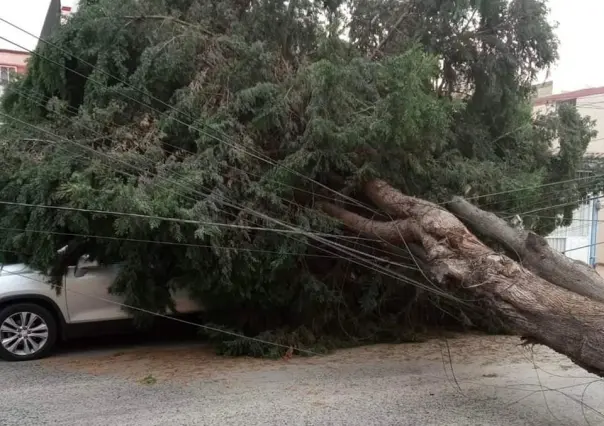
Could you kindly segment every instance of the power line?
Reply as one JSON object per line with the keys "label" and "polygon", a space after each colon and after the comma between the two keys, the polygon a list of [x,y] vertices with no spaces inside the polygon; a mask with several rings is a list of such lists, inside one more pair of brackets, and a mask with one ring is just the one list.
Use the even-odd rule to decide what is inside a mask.
{"label": "power line", "polygon": [[[503,204],[511,202],[517,202],[531,198],[538,198],[538,202],[540,203],[549,199],[558,198],[560,194],[560,190],[551,186],[551,191],[540,194],[531,194],[518,197],[512,197],[499,200],[496,200],[485,203],[478,204],[484,209],[488,206],[499,204]],[[581,192],[587,192],[590,187],[594,184],[596,180],[604,179],[604,174],[601,174],[577,179],[582,179],[574,190]],[[537,186],[533,187],[525,187],[525,191],[534,190],[539,190],[541,186]],[[571,183],[571,181],[559,181],[560,184],[565,183]],[[589,196],[584,197],[589,199]]]}
{"label": "power line", "polygon": [[[591,177],[586,177],[574,179],[571,179],[566,181],[558,182],[559,183],[575,181],[580,180],[594,179],[600,177],[598,176],[589,176]],[[98,134],[102,137],[106,137],[107,136],[103,135],[99,132],[94,131],[93,129],[89,128],[92,131]],[[37,103],[44,107],[44,105],[39,102],[35,100],[33,101]],[[22,95],[29,98],[28,94],[24,94]],[[544,186],[548,186],[552,185],[552,183],[544,185]],[[48,142],[53,143],[53,141],[48,141],[48,140],[44,142]],[[282,198],[283,200],[287,202],[291,202]],[[363,239],[359,237],[355,238],[361,239]],[[420,269],[418,268],[414,268],[418,270]],[[402,265],[400,266],[407,267],[403,265]],[[405,257],[401,255],[401,257],[403,257],[404,258]],[[338,256],[333,256],[334,258]],[[295,186],[294,189],[296,189]],[[291,203],[294,204],[296,203]]]}
{"label": "power line", "polygon": [[[585,180],[597,178],[599,176],[589,176],[591,177],[587,177],[572,179],[566,181],[560,182],[557,183],[559,183],[575,181]],[[554,184],[556,183],[550,183],[543,186],[549,186]],[[331,234],[327,234],[328,236],[332,236]],[[52,144],[52,140],[47,142],[51,142]],[[407,267],[403,265],[402,265],[400,266]],[[320,249],[323,250],[325,249]],[[417,269],[419,268],[414,268]],[[531,189],[530,187],[529,189]],[[335,255],[334,257],[336,257]]]}
{"label": "power line", "polygon": [[[105,214],[115,214],[149,218],[160,220],[166,220],[189,223],[200,224],[204,224],[199,221],[172,218],[168,218],[155,216],[135,214],[116,212],[110,212],[102,210],[84,209],[80,209],[58,206],[51,206],[35,205],[24,203],[16,203],[0,201],[0,204],[6,204],[19,205],[33,207],[40,207],[55,208],[76,211],[85,211],[90,213]],[[284,231],[286,230],[275,230],[272,228],[248,227],[241,225],[210,223],[205,223],[211,225],[225,225],[239,228],[243,228],[259,230],[265,230]],[[404,277],[403,281],[409,281],[408,277]],[[294,229],[291,233],[300,232]],[[427,288],[432,291],[435,291],[435,288]],[[413,283],[417,285],[422,283],[416,282]],[[330,234],[323,234],[327,236],[333,236]],[[366,253],[358,252],[361,253],[366,256]],[[349,248],[344,247],[345,251]],[[29,125],[28,123],[23,122],[24,124]],[[382,260],[379,257],[375,259]],[[306,231],[304,234],[309,235]],[[317,236],[321,234],[313,234]],[[37,128],[40,130],[45,130]],[[400,276],[396,278],[400,278]]]}
{"label": "power line", "polygon": [[[315,255],[300,253],[293,253],[256,249],[251,249],[221,246],[161,241],[105,236],[76,233],[67,233],[51,231],[17,228],[4,227],[0,226],[0,229],[14,231],[41,233],[69,236],[73,236],[135,242],[157,244],[210,248],[226,249],[287,255],[298,255],[310,257],[340,258],[340,256]],[[153,220],[170,221],[209,226],[224,225],[228,227],[232,227],[257,230],[281,231],[271,228],[246,227],[242,225],[236,225],[211,223],[198,221],[147,215],[99,210],[58,206],[38,205],[27,203],[8,202],[0,200],[0,204],[27,207],[43,208],[91,213],[133,217]],[[399,263],[377,258],[383,262],[406,268],[410,267]],[[321,234],[327,237],[333,237],[333,234]],[[345,238],[347,236],[338,236]]]}
{"label": "power line", "polygon": [[[351,197],[344,195],[321,183],[269,158],[261,153],[257,153],[250,149],[247,150],[234,142],[230,143],[220,138],[190,124],[184,122],[176,117],[172,117],[176,122],[207,136],[234,149],[238,149],[251,156],[268,164],[282,168],[297,176],[304,178],[340,197],[347,199],[356,205],[362,207],[375,214],[378,214],[378,212]],[[188,115],[154,96],[139,89],[97,67],[50,42],[34,35],[2,18],[0,20],[29,35],[43,42],[56,48],[65,54],[68,54],[88,65],[98,70],[108,76],[134,89],[160,103],[176,113],[187,116]],[[40,54],[1,36],[1,39],[34,55],[40,57],[77,75],[103,87],[105,86],[93,79],[54,60],[47,58]],[[160,114],[166,114],[161,111],[148,104],[146,104],[120,91],[121,95],[135,102]],[[227,134],[220,132],[224,136],[231,139]],[[194,118],[189,115],[190,119]],[[251,155],[249,151],[252,151]]]}
{"label": "power line", "polygon": [[[604,178],[604,174],[599,175],[577,178],[560,181],[543,184],[538,185],[534,186],[526,187],[510,190],[498,192],[471,197],[466,198],[466,200],[472,200],[482,198],[508,194],[522,191],[526,191],[544,188],[547,187],[580,181],[586,180],[590,180],[600,178]],[[494,204],[494,202],[490,204]]]}
{"label": "power line", "polygon": [[[481,195],[474,197],[468,198],[471,200],[489,196],[489,195],[493,196],[494,195],[499,195],[507,193],[509,193],[517,191],[518,190],[513,190],[509,191],[503,191],[498,193]],[[564,182],[560,182],[558,183],[552,183],[544,185],[545,186],[559,184],[563,183]],[[356,205],[362,205],[358,202],[353,203]],[[3,21],[10,24],[9,22],[3,19],[1,20]],[[39,39],[46,43],[47,43],[45,40]],[[316,233],[313,235],[322,235],[317,233]],[[338,196],[342,196],[343,195],[338,193]],[[292,231],[292,233],[295,233],[297,231]],[[170,106],[164,103],[166,105],[169,107],[171,107]],[[173,110],[177,111],[176,109]],[[11,24],[11,25],[15,26],[12,24]],[[105,72],[102,70],[101,70],[101,71]],[[149,95],[147,94],[146,94],[147,96]],[[223,143],[225,142],[223,141],[222,141]],[[277,163],[274,164],[277,165]],[[210,136],[212,135],[207,135]],[[304,177],[307,178],[309,177]],[[326,188],[329,189],[331,188]]]}
{"label": "power line", "polygon": [[[573,201],[560,204],[552,206],[549,206],[532,210],[515,214],[507,217],[504,219],[508,219],[513,217],[517,215],[520,216],[526,216],[536,212],[548,210],[556,208],[568,206],[576,204],[581,202],[583,200],[579,200],[577,201]],[[599,199],[604,197],[604,196],[600,196],[591,198],[592,199]]]}
{"label": "power line", "polygon": [[[324,237],[334,237],[330,234],[325,234],[325,236],[321,236],[308,232],[287,224],[263,214],[259,216],[270,221],[276,222],[282,226],[289,228],[292,233],[301,233],[308,237],[327,245],[348,255],[354,257],[356,263],[382,274],[416,286],[440,295],[446,298],[450,298],[458,302],[462,302],[461,300],[452,296],[435,285],[428,286],[418,281],[379,265],[370,263],[369,257],[374,260],[383,261],[381,258],[328,240]],[[17,121],[46,133],[57,136],[46,130],[22,121],[13,117]],[[172,218],[165,218],[177,221],[181,219]],[[73,142],[65,138],[61,138],[69,142]],[[321,248],[317,247],[321,250],[333,253]],[[415,261],[417,269],[421,269]],[[95,152],[91,148],[85,147],[86,148]],[[97,211],[101,214],[105,211]],[[350,258],[344,258],[350,261]],[[1,112],[0,114],[8,115]],[[367,262],[365,264],[359,262]],[[253,211],[251,213],[258,213]],[[66,209],[70,208],[62,207]]]}
{"label": "power line", "polygon": [[[27,233],[31,232],[51,235],[68,236],[87,238],[104,239],[118,241],[132,242],[150,244],[178,246],[197,248],[211,248],[228,250],[254,252],[267,253],[285,255],[296,255],[308,257],[331,258],[338,258],[337,256],[319,255],[304,253],[284,252],[267,250],[250,248],[222,246],[205,244],[198,244],[169,241],[161,241],[145,239],[137,239],[122,237],[105,236],[99,235],[80,233],[61,232],[55,231],[39,230],[27,228],[22,228],[6,227],[0,226],[1,230],[20,232]],[[4,250],[0,247],[0,252]]]}
{"label": "power line", "polygon": [[[357,200],[352,199],[349,197],[339,193],[324,185],[312,179],[302,175],[302,177],[303,177],[310,180],[314,183],[326,188],[332,192],[336,193],[338,196],[342,196],[348,199],[351,199],[356,205],[360,205],[366,208],[366,206],[364,206]],[[267,160],[260,157],[254,156],[257,158],[261,159],[261,160],[277,166],[283,166],[269,159]],[[270,218],[264,217],[265,220],[270,220],[281,225],[282,226],[286,226],[281,222],[272,218]],[[164,102],[161,102],[173,110],[178,112],[179,111]],[[206,135],[214,138],[217,139],[217,138],[213,136],[206,133],[199,129],[195,129],[202,133],[207,134]],[[81,75],[76,71],[75,71],[63,66],[64,68],[69,70],[77,74]],[[178,121],[185,125],[186,125],[190,128],[193,127],[181,121],[177,120]],[[236,149],[238,149],[236,148],[243,149],[241,148],[236,145],[232,147]],[[290,170],[293,173],[300,175],[300,173]],[[52,43],[47,42],[44,40],[40,39],[40,40],[52,45]],[[82,74],[83,77],[88,79],[89,80],[94,81],[87,77],[83,75]],[[141,103],[135,99],[129,98],[136,102]],[[5,39],[9,42],[18,46],[17,44],[13,43],[9,40]],[[489,195],[487,194],[477,197],[483,197]],[[218,139],[218,140],[223,143],[227,143],[226,142]],[[101,71],[106,74],[108,74],[103,70],[99,70]],[[29,51],[32,52],[30,53],[36,54],[36,52]],[[550,185],[557,184],[555,183],[550,183]],[[67,52],[62,49],[60,49],[64,52]],[[123,81],[121,81],[125,84],[128,84]],[[266,216],[267,215],[263,215],[259,217]],[[502,193],[506,193],[504,192],[500,192],[499,194]],[[4,20],[6,22],[10,24],[9,22]],[[48,60],[48,57],[44,59]],[[512,191],[506,191],[508,193]],[[373,208],[369,210],[373,211]],[[63,65],[59,64],[57,64],[61,66]],[[242,150],[245,152],[245,149]],[[52,60],[49,61],[53,62]],[[40,56],[42,55],[37,55]],[[150,94],[145,94],[148,95]]]}
{"label": "power line", "polygon": [[[199,221],[172,218],[167,218],[155,216],[117,212],[110,212],[102,210],[85,209],[81,209],[59,206],[52,206],[36,205],[25,203],[17,203],[2,201],[0,201],[0,204],[18,205],[32,207],[44,207],[75,211],[81,211],[100,214],[114,214],[138,217],[150,218],[158,220],[166,220],[197,224],[204,224]],[[434,286],[432,287],[428,287],[421,283],[403,276],[398,275],[397,278],[421,287],[426,287],[426,290],[441,293],[449,298],[451,296]],[[366,253],[360,252],[357,250],[353,250],[338,244],[347,254],[351,255],[351,250],[355,252],[360,253],[365,256],[369,256]],[[218,224],[216,223],[205,223],[212,225],[224,225],[233,226],[241,229],[245,227],[244,225]],[[272,228],[247,227],[248,229],[265,230],[273,230]],[[305,235],[313,237],[313,235],[303,231],[301,232]],[[374,266],[380,266],[378,265],[373,265],[370,267],[367,265],[363,265],[375,270]],[[369,255],[371,257],[381,261],[382,259]],[[323,234],[327,236],[331,236],[331,234]],[[316,236],[321,234],[315,234],[314,237],[317,238]],[[24,124],[29,125],[28,123],[23,122]],[[276,231],[284,231],[282,230],[274,230]],[[383,274],[386,271],[382,270]],[[390,273],[393,271],[387,271]],[[295,228],[293,231],[296,232]]]}
{"label": "power line", "polygon": [[[589,219],[571,218],[568,226],[565,227],[570,227],[570,225],[574,222],[596,222],[601,223],[599,222],[604,222],[604,220],[594,219]],[[560,220],[561,218],[553,216],[547,216],[531,215],[531,217],[537,217],[535,218],[545,219]]]}
{"label": "power line", "polygon": [[[217,245],[201,244],[185,243],[165,241],[160,241],[144,239],[138,239],[97,235],[92,234],[60,232],[55,231],[39,230],[27,228],[17,228],[0,226],[1,230],[20,232],[29,233],[27,232],[66,236],[72,236],[86,238],[93,238],[141,243],[164,245],[180,246],[198,248],[207,248],[251,252],[268,253],[282,255],[293,255],[306,257],[327,258],[340,259],[342,256],[332,255],[323,255],[294,252],[288,252],[240,247],[221,246]],[[409,269],[417,269],[417,268],[390,261],[386,259],[381,259],[382,262]],[[0,252],[5,251],[11,251],[0,248]],[[318,248],[321,251],[326,249]],[[379,248],[375,251],[381,251]]]}
{"label": "power line", "polygon": [[566,253],[572,251],[588,248],[604,244],[604,242],[597,242],[599,243],[590,244],[562,251],[562,253]]}
{"label": "power line", "polygon": [[[99,83],[81,74],[76,71],[54,61],[44,57],[36,52],[30,51],[31,53],[41,57],[46,60],[52,62],[85,78],[98,84]],[[71,52],[67,52],[66,50],[59,47],[52,43],[30,34],[30,35],[39,39],[47,44],[51,45],[60,50],[65,54],[71,54]],[[97,67],[91,64],[88,64],[98,70],[104,74],[116,79],[116,77]],[[140,89],[137,88],[129,84],[118,78],[117,80],[128,86],[133,88],[142,93],[148,95]],[[19,27],[1,18],[0,19],[1,20],[14,27],[26,33],[26,31]],[[172,110],[179,112],[178,110],[162,101],[158,100]],[[502,191],[494,194],[500,194],[509,193],[517,190],[510,190],[508,191]],[[489,194],[486,194],[478,196],[469,198],[472,199],[479,198],[489,196]],[[558,182],[554,183],[544,184],[544,186],[554,185],[559,184],[565,182]],[[144,104],[134,98],[128,97],[130,99],[142,105]],[[269,164],[279,165],[277,163],[269,159]],[[17,46],[22,47],[15,43],[7,39],[3,38],[7,41]],[[341,194],[328,188],[326,188],[340,196],[343,194]],[[358,201],[353,199],[355,205],[361,205]],[[151,107],[151,108],[160,113],[161,114],[162,112],[155,109]],[[193,127],[185,123],[181,122],[189,127]],[[195,129],[203,133],[205,133],[200,129]],[[77,58],[86,63],[88,63],[80,58]],[[311,179],[309,179],[315,183],[319,183]],[[206,133],[205,134],[212,137],[214,137]],[[148,104],[144,106],[150,107]],[[584,178],[578,178],[579,180]],[[346,196],[345,198],[351,198]]]}
{"label": "power line", "polygon": [[[177,122],[201,133],[236,149],[241,149],[245,153],[272,165],[283,168],[291,173],[308,180],[317,185],[351,202],[352,205],[362,207],[375,214],[379,213],[363,203],[353,198],[340,193],[317,181],[279,163],[260,153],[255,150],[247,148],[255,154],[253,155],[246,151],[245,148],[239,146],[235,143],[231,144],[192,125],[184,122],[175,117],[171,117]],[[176,113],[187,116],[191,119],[194,118],[189,115],[158,98],[96,66],[67,50],[26,30],[19,26],[0,17],[0,21],[4,22],[12,27],[53,47],[60,51],[65,55],[69,55],[75,58],[106,76],[117,81],[158,102]],[[51,59],[45,57],[37,52],[27,49],[1,36],[0,38],[16,46],[57,65],[78,75],[104,87],[102,84],[70,68]],[[527,190],[527,188],[515,189],[480,195],[467,198],[470,200],[499,195],[507,194],[519,191]],[[167,114],[159,110],[148,104],[133,98],[123,93],[119,93],[127,98],[160,114]],[[545,187],[567,183],[582,179],[582,177],[565,181],[555,182],[539,185]],[[231,139],[225,132],[217,132],[224,137]],[[441,204],[446,204],[449,202],[442,202]]]}
{"label": "power line", "polygon": [[[220,165],[243,173],[252,176],[262,179],[261,180],[269,182],[304,193],[308,194],[314,197],[321,198],[327,200],[332,201],[332,198],[322,194],[314,192],[292,185],[262,176],[229,164],[222,164]],[[36,99],[22,91],[13,87],[12,90],[21,96],[31,100],[35,103],[46,109],[46,105],[43,104],[42,101]],[[196,154],[195,153],[182,147],[177,146],[165,141],[162,141],[162,145],[168,146],[177,150],[192,154]],[[91,127],[79,124],[80,126],[104,138],[114,141],[111,137],[93,129]],[[303,208],[310,209],[310,208],[291,201],[281,196],[276,196],[286,202]],[[75,114],[79,113],[78,109],[67,104],[65,108]],[[344,200],[339,201],[350,205],[357,205]],[[155,162],[143,155],[143,158],[148,159],[151,163]],[[177,173],[176,176],[180,176]]]}
{"label": "power line", "polygon": [[[0,204],[25,207],[29,207],[51,209],[67,211],[87,213],[129,217],[153,220],[164,221],[205,226],[211,226],[249,230],[274,232],[286,234],[296,234],[309,235],[313,233],[306,231],[287,230],[283,230],[272,228],[233,224],[229,224],[217,222],[206,222],[197,220],[158,216],[142,214],[110,211],[61,206],[54,206],[39,204],[12,202],[0,200]],[[333,234],[324,234],[314,233],[316,235],[320,235],[329,237]]]}
{"label": "power line", "polygon": [[[90,213],[99,214],[105,214],[149,219],[156,220],[162,220],[191,223],[196,224],[204,224],[203,222],[180,219],[130,213],[116,212],[100,210],[77,208],[71,207],[57,206],[39,205],[27,203],[9,202],[0,200],[0,204],[26,207],[43,208]],[[399,263],[393,262],[368,254],[366,255],[379,261],[392,264],[396,266],[409,267]],[[122,239],[118,237],[106,237],[82,234],[79,235],[84,236],[115,239]],[[52,233],[56,233],[51,231],[41,231],[22,229],[22,231]],[[8,228],[0,227],[0,229],[8,229],[17,230],[17,228]],[[272,228],[261,228],[261,230],[272,230]],[[134,240],[132,241],[144,242],[148,242],[145,240]],[[78,235],[76,234],[63,233],[67,235]],[[324,234],[328,237],[333,236],[330,234]],[[150,240],[151,243],[156,241]],[[123,239],[127,241],[131,239]]]}
{"label": "power line", "polygon": [[[21,122],[26,125],[27,125],[36,129],[60,138],[77,145],[77,146],[81,146],[81,144],[69,140],[61,137],[53,133],[46,130],[25,122]],[[377,239],[365,238],[358,236],[356,237],[349,237],[350,239],[354,238],[360,240],[364,240],[378,242],[386,244],[391,245],[390,243]],[[207,188],[202,185],[201,187],[210,193],[210,195],[202,193],[194,190],[193,192],[196,192],[203,196],[213,197],[211,194],[212,190]],[[394,256],[400,257],[405,259],[410,258],[405,256],[400,253],[393,253]],[[303,207],[296,203],[286,200],[282,197],[278,197],[291,204],[296,206]],[[181,195],[194,201],[194,202],[199,201],[185,194],[181,194]],[[236,205],[230,204],[231,205],[229,206],[244,210],[244,207]],[[233,213],[228,212],[224,211],[236,219],[239,217]],[[130,176],[135,176],[131,174],[120,170],[118,170],[120,173],[129,175]],[[341,236],[329,234],[330,238],[331,237],[339,238]],[[292,226],[286,222],[280,224],[283,226]],[[96,152],[96,151],[89,147],[83,146],[86,149]],[[304,242],[312,247],[319,248],[307,242]],[[112,159],[111,157],[106,154],[102,154],[107,158]],[[161,178],[160,174],[156,174],[157,178]],[[97,132],[95,132],[103,137],[107,137]],[[145,171],[145,170],[135,167],[135,169]],[[222,202],[228,205],[229,203],[223,200]],[[66,149],[66,148],[59,146],[59,149]],[[329,217],[330,219],[334,219],[332,218],[323,213],[323,215]],[[287,234],[285,235],[289,238],[293,238]],[[48,141],[48,142],[57,144],[56,142]],[[125,163],[120,160],[116,160],[122,163]],[[21,121],[13,117],[12,118],[16,120]],[[245,173],[245,171],[238,169],[239,170]],[[310,209],[314,212],[317,210]],[[303,208],[309,209],[307,206]],[[163,179],[168,180],[167,177]],[[172,190],[169,187],[168,190]],[[256,213],[253,210],[252,213]],[[298,229],[293,227],[292,229]],[[91,129],[91,131],[95,131]],[[9,116],[8,114],[5,115]]]}
{"label": "power line", "polygon": [[[88,77],[70,68],[60,64],[54,60],[46,58],[38,53],[25,48],[24,47],[5,38],[0,35],[0,38],[37,56],[39,56],[46,60],[64,68],[84,78],[97,84],[103,85]],[[307,177],[286,167],[283,167],[298,175],[308,179],[318,185],[327,189],[335,194],[351,200],[358,205],[366,208],[368,208],[361,203],[330,188],[313,179]],[[224,143],[234,148],[239,148],[246,152],[245,150],[235,144],[230,144],[220,139],[215,136],[209,134],[200,129],[196,129],[191,125],[183,122],[182,120],[175,119],[180,123],[188,127],[189,128],[193,128],[202,133],[215,139],[220,142]],[[263,214],[258,214],[258,212],[247,210],[254,214],[256,214],[260,217],[264,219],[295,230],[296,228],[281,221],[273,218]],[[252,156],[270,164],[275,165],[280,165],[269,158],[268,160],[262,158],[257,155],[252,155]],[[126,95],[126,97],[144,106],[150,107],[152,109],[161,114],[162,112],[133,98]],[[98,153],[96,150],[90,148],[76,143],[67,139],[64,139],[68,141],[91,151],[94,153]],[[179,111],[162,101],[158,100],[168,107],[177,112]],[[12,117],[13,120],[20,122],[23,124],[29,125],[26,123],[21,120]],[[113,159],[124,164],[128,166],[132,166],[127,163],[123,161],[118,159]],[[14,26],[14,25],[4,19],[0,18],[3,21],[9,24]],[[52,43],[48,42],[37,37],[38,39],[47,43],[53,45]],[[124,84],[128,85],[128,83],[121,81],[123,80],[117,79]],[[102,153],[99,153],[105,157],[112,158]],[[20,28],[15,26],[15,27],[27,33],[26,31]],[[48,133],[50,133],[43,129],[37,128]],[[242,206],[233,206],[240,209]],[[63,49],[56,47],[61,50],[65,53]],[[373,208],[368,210],[373,211]],[[378,213],[374,211],[375,215]],[[86,61],[82,60],[83,61],[87,63]],[[7,116],[6,114],[3,115]]]}
{"label": "power line", "polygon": [[[567,201],[561,199],[567,198],[567,197],[551,193],[553,194],[547,194],[544,199],[540,199],[536,202],[522,206],[525,208],[531,207],[540,211],[551,209],[555,209],[568,206],[577,205],[577,207],[584,205],[589,201],[590,197],[581,196],[573,200]],[[510,218],[517,215],[521,216],[525,215],[529,215],[532,210],[526,210],[516,211],[511,209],[504,211],[491,211],[491,212],[499,215],[504,218]],[[564,201],[561,203],[557,202],[559,201]]]}

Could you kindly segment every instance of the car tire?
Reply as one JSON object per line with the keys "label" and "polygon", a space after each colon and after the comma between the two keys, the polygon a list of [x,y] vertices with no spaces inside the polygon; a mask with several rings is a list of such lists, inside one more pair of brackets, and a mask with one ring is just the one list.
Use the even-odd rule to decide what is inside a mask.
{"label": "car tire", "polygon": [[[53,349],[57,340],[58,328],[55,318],[47,309],[39,305],[31,303],[20,303],[7,306],[0,311],[0,359],[8,361],[22,361],[39,359],[47,356]],[[25,320],[26,324],[21,324]]]}

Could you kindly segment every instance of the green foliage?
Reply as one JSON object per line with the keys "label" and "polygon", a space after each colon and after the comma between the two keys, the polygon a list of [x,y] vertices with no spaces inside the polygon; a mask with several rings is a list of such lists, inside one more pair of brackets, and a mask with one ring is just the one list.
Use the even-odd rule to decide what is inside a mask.
{"label": "green foliage", "polygon": [[[370,242],[335,238],[347,232],[313,207],[318,200],[335,198],[327,187],[366,202],[356,190],[361,181],[378,175],[412,195],[443,202],[456,193],[472,196],[501,192],[506,195],[480,198],[480,203],[491,210],[517,212],[530,206],[553,205],[576,200],[596,187],[571,183],[550,188],[541,185],[575,177],[594,125],[568,106],[534,119],[531,114],[531,80],[555,61],[557,43],[542,0],[438,0],[387,1],[357,0],[326,2],[265,0],[258,2],[179,0],[83,0],[79,11],[32,57],[26,77],[9,86],[2,109],[12,117],[0,130],[3,166],[0,172],[0,200],[184,219],[180,222],[129,216],[2,205],[0,232],[5,260],[23,260],[52,273],[57,284],[67,263],[85,252],[104,263],[121,261],[125,265],[112,291],[124,296],[128,304],[162,312],[171,305],[169,289],[184,288],[208,308],[208,318],[224,327],[290,345],[330,348],[325,336],[356,343],[388,339],[409,339],[414,327],[460,320],[459,308],[346,258],[334,256],[334,249],[303,234],[289,234],[245,228],[292,226],[307,231],[333,234],[328,239],[377,257],[384,254]],[[219,346],[227,353],[267,354],[264,345],[227,338]],[[424,280],[407,255],[399,270],[411,279]],[[69,243],[71,258],[57,263],[56,250]],[[544,233],[553,225],[534,217],[530,225]],[[569,212],[579,202],[548,210],[547,216]],[[558,139],[560,150],[550,150]]]}

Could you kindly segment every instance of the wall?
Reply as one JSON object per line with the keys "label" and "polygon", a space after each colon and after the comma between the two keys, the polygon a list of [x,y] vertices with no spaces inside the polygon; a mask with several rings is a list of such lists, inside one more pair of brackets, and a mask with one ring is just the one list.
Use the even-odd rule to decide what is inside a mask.
{"label": "wall", "polygon": [[553,94],[553,81],[549,81],[544,83],[533,86],[536,90],[535,98],[539,98],[551,95]]}
{"label": "wall", "polygon": [[[589,206],[582,206],[573,213],[573,221],[569,227],[559,228],[547,238],[551,246],[564,252],[568,257],[588,263],[595,263],[596,270],[604,276],[604,209],[599,208],[604,202],[604,198],[595,201],[591,201]],[[556,107],[558,102],[574,102],[579,113],[584,116],[589,116],[596,121],[596,129],[598,134],[590,143],[586,151],[586,157],[597,158],[604,158],[604,87],[584,89],[572,92],[561,93],[554,95],[549,91],[554,85],[545,87],[536,85],[537,94],[533,110],[535,114],[544,113]],[[553,147],[554,152],[558,147],[555,141]]]}
{"label": "wall", "polygon": [[[599,274],[604,276],[604,244],[601,243],[604,242],[604,209],[600,209],[598,213],[597,219],[598,221],[597,226],[595,251],[596,261],[596,269]],[[600,200],[603,207],[604,205],[604,199]]]}
{"label": "wall", "polygon": [[17,67],[17,72],[22,73],[26,72],[26,62],[29,56],[29,52],[21,52],[5,50],[0,50],[0,65],[9,66],[13,66]]}
{"label": "wall", "polygon": [[592,233],[594,205],[598,200],[590,200],[589,202],[581,206],[573,212],[573,220],[569,226],[557,228],[556,230],[546,237],[550,246],[564,253],[569,257],[586,263],[590,263],[590,254],[591,256],[590,246]]}
{"label": "wall", "polygon": [[[39,36],[41,40],[45,40],[50,37],[52,33],[57,27],[61,25],[61,4],[60,0],[45,0],[37,7],[45,7],[47,4],[44,20],[42,26],[38,31]],[[30,50],[36,49],[33,45],[29,50],[24,50],[0,49],[0,66],[11,67],[15,67],[17,73],[25,73],[27,69],[27,60],[30,55]],[[6,87],[0,81],[0,95],[1,97]],[[36,37],[29,37],[34,41]],[[44,41],[39,42],[43,43]]]}
{"label": "wall", "polygon": [[[0,50],[0,66],[15,67],[17,73],[26,73],[26,65],[29,54],[26,52],[21,52],[5,50]],[[0,98],[4,92],[5,88],[4,85],[0,83]]]}
{"label": "wall", "polygon": [[[596,128],[598,135],[590,143],[585,154],[599,154],[604,155],[604,88],[598,88],[596,89],[589,89],[596,94],[593,94],[572,99],[576,92],[572,92],[538,98],[533,108],[533,114],[543,113],[543,114],[555,108],[557,102],[571,101],[574,100],[579,113],[584,116],[589,116],[596,121]],[[556,140],[553,145],[554,152],[558,148]]]}
{"label": "wall", "polygon": [[[596,129],[598,134],[589,144],[585,154],[594,157],[604,156],[604,93],[599,93],[591,96],[582,97],[577,99],[576,103],[579,113],[584,116],[589,116],[596,121]],[[599,209],[596,216],[597,224],[595,224],[597,229],[595,239],[595,256],[596,270],[602,275],[604,275],[604,209]],[[604,198],[602,198],[600,204],[604,206]]]}
{"label": "wall", "polygon": [[604,94],[600,94],[596,95],[590,96],[577,99],[576,104],[578,110],[581,115],[589,116],[596,121],[596,130],[598,131],[598,135],[590,143],[586,152],[588,154],[604,154]]}

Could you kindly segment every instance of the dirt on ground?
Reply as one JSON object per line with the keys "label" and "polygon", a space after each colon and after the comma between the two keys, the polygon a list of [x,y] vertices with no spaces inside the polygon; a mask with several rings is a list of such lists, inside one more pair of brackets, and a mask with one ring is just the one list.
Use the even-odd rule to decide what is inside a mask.
{"label": "dirt on ground", "polygon": [[507,365],[517,363],[537,362],[557,365],[563,370],[572,368],[573,364],[566,358],[544,347],[523,347],[519,338],[510,336],[465,335],[430,340],[422,343],[384,344],[338,350],[331,354],[310,357],[294,356],[290,360],[281,359],[273,360],[242,357],[235,358],[216,355],[208,345],[195,343],[183,345],[147,345],[122,349],[65,353],[43,360],[44,367],[55,370],[105,376],[113,376],[125,379],[152,383],[159,381],[187,382],[192,380],[222,378],[228,372],[231,379],[239,373],[280,370],[292,365],[319,365],[329,368],[343,368],[373,362],[428,363],[441,362],[445,368],[453,368],[457,365],[474,365],[481,367]]}

